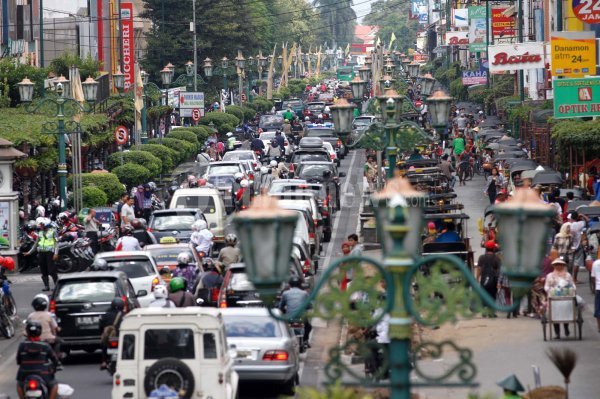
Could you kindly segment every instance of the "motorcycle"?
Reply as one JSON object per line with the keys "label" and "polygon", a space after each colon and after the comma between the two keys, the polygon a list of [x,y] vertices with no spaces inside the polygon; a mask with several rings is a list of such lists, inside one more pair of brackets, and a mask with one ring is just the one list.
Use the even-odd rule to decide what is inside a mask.
{"label": "motorcycle", "polygon": [[35,238],[24,232],[21,237],[19,245],[19,251],[17,255],[18,259],[19,271],[20,273],[24,273],[37,267],[37,263],[33,254],[28,256],[24,255],[29,252],[33,246],[35,242]]}
{"label": "motorcycle", "polygon": [[4,274],[4,269],[0,267],[0,288],[1,286],[0,295],[0,299],[3,305],[5,310],[9,317],[15,317],[17,314],[17,307],[16,302],[14,298],[10,289],[10,281]]}
{"label": "motorcycle", "polygon": [[305,325],[303,321],[301,320],[293,320],[289,322],[290,326],[294,333],[298,341],[299,347],[299,351],[300,353],[304,353],[306,351],[307,347],[305,340],[304,342]]}
{"label": "motorcycle", "polygon": [[110,376],[113,376],[116,371],[117,362],[118,354],[118,344],[119,340],[118,336],[116,337],[110,337],[107,348],[107,355],[109,358],[107,365],[107,370]]}
{"label": "motorcycle", "polygon": [[67,273],[84,270],[92,263],[95,255],[88,238],[81,238],[73,239],[70,235],[65,235],[59,239],[58,248],[58,255],[59,259],[56,262],[57,270],[61,273]]}
{"label": "motorcycle", "polygon": [[[2,297],[0,303],[0,331],[4,337],[8,339],[12,338],[15,334],[15,327],[12,318],[10,317],[8,309],[6,307],[4,297],[4,290],[0,290]],[[16,305],[14,310],[16,314]]]}
{"label": "motorcycle", "polygon": [[99,252],[105,252],[114,251],[117,241],[116,229],[112,226],[98,232],[98,244]]}
{"label": "motorcycle", "polygon": [[24,398],[28,399],[29,398],[44,399],[49,397],[49,390],[47,385],[43,378],[37,375],[30,375],[25,378],[23,384]]}

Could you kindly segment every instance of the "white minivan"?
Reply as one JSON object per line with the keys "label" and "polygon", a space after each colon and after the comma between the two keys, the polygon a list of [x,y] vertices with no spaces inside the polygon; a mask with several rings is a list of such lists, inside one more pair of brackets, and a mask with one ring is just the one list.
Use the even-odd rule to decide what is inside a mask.
{"label": "white minivan", "polygon": [[132,398],[141,399],[152,397],[151,393],[163,385],[178,393],[180,398],[215,398],[232,399],[237,397],[239,377],[233,368],[234,359],[229,353],[222,316],[217,309],[205,307],[186,307],[184,308],[153,308],[135,309],[126,315],[120,327],[116,371],[113,377],[112,399]]}
{"label": "white minivan", "polygon": [[197,188],[183,188],[175,191],[170,202],[170,209],[185,208],[194,208],[200,210],[205,216],[209,228],[214,236],[214,246],[213,250],[218,250],[224,246],[224,242],[226,219],[226,212],[224,203],[221,195],[218,189],[210,187],[201,187]]}

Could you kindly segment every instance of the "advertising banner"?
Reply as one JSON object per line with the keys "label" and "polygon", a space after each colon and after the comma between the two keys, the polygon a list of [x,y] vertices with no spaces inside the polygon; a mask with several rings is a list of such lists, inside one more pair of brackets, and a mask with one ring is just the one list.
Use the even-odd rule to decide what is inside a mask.
{"label": "advertising banner", "polygon": [[132,89],[134,84],[135,57],[134,34],[133,11],[133,3],[121,3],[120,13],[121,19],[122,51],[122,59],[124,79],[124,91],[126,92]]}
{"label": "advertising banner", "polygon": [[578,19],[589,24],[595,24],[600,23],[600,0],[572,0],[572,8],[575,15]]}
{"label": "advertising banner", "polygon": [[499,45],[489,46],[489,72],[501,72],[521,70],[541,68],[545,68],[546,59],[544,43],[538,42],[530,42],[526,43],[504,44]]}
{"label": "advertising banner", "polygon": [[10,202],[4,202],[0,202],[0,249],[7,249],[11,248],[10,241]]}
{"label": "advertising banner", "polygon": [[486,38],[486,27],[487,23],[486,18],[486,6],[482,6],[468,7],[469,23],[469,51],[474,52],[482,52],[486,50],[487,41]]}
{"label": "advertising banner", "polygon": [[411,0],[411,4],[410,19],[418,20],[420,24],[428,24],[428,4],[427,0]]}
{"label": "advertising banner", "polygon": [[446,32],[445,39],[445,45],[469,45],[468,32],[458,31],[454,31],[456,32]]}
{"label": "advertising banner", "polygon": [[465,86],[483,84],[487,84],[487,70],[463,70],[462,73],[462,84]]}
{"label": "advertising banner", "polygon": [[600,77],[591,77],[593,78],[573,79],[558,79],[553,81],[554,97],[554,118],[592,117],[600,115]]}
{"label": "advertising banner", "polygon": [[453,12],[453,25],[456,27],[467,27],[468,25],[468,9],[466,8],[461,8],[459,9],[454,9]]}
{"label": "advertising banner", "polygon": [[582,77],[585,75],[596,75],[596,43],[594,31],[581,31],[579,32],[552,32],[551,37],[551,65],[553,76],[572,77]]}
{"label": "advertising banner", "polygon": [[515,32],[516,24],[514,16],[506,16],[505,10],[506,12],[509,7],[492,7],[491,11],[492,17],[492,33],[495,38],[499,38],[512,37],[516,36]]}

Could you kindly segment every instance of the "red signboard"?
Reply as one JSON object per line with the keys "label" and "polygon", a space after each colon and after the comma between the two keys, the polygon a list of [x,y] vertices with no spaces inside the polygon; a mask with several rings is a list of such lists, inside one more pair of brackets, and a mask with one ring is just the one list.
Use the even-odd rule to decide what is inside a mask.
{"label": "red signboard", "polygon": [[124,79],[124,91],[128,91],[133,88],[135,78],[134,75],[135,54],[134,49],[134,35],[133,12],[133,3],[121,3],[121,7],[120,11],[121,19],[122,51],[122,59]]}
{"label": "red signboard", "polygon": [[496,37],[511,37],[515,36],[515,17],[511,15],[507,16],[505,12],[509,7],[492,7],[492,34]]}
{"label": "red signboard", "polygon": [[421,54],[415,53],[414,56],[414,61],[417,62],[427,62],[429,58],[428,54]]}
{"label": "red signboard", "polygon": [[573,11],[576,17],[580,20],[587,23],[592,24],[597,24],[600,20],[600,0],[572,0],[572,5]]}

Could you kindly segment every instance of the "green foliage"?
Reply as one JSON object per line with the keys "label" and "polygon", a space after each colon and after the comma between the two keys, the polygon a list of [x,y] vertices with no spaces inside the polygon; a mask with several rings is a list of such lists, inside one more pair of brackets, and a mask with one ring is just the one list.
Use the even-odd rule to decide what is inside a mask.
{"label": "green foliage", "polygon": [[[105,193],[108,199],[107,203],[112,203],[118,200],[125,190],[123,186],[116,175],[112,173],[82,173],[82,183],[83,187],[96,187]],[[70,176],[68,180],[70,186],[72,186],[72,179]]]}
{"label": "green foliage", "polygon": [[377,0],[371,4],[371,12],[364,17],[363,22],[364,25],[374,25],[380,27],[378,35],[385,44],[388,44],[393,32],[397,40],[391,45],[402,52],[407,52],[409,48],[414,48],[414,43],[419,27],[418,21],[409,19],[409,13],[410,7],[405,0]]}
{"label": "green foliage", "polygon": [[129,188],[137,186],[146,182],[153,176],[149,170],[145,167],[141,165],[131,163],[127,163],[122,166],[115,167],[112,171],[114,174],[118,176],[119,180]]}
{"label": "green foliage", "polygon": [[246,106],[242,106],[241,108],[243,112],[244,116],[244,121],[249,121],[253,120],[256,114],[256,112],[253,108]]}
{"label": "green foliage", "polygon": [[108,106],[111,107],[115,110],[110,116],[111,122],[115,125],[124,125],[130,128],[134,125],[135,121],[135,112],[134,103],[131,97],[111,96],[108,101]]}
{"label": "green foliage", "polygon": [[[162,144],[168,147],[174,151],[178,154],[178,160],[177,164],[184,162],[188,160],[193,156],[196,155],[196,149],[194,145],[188,142],[181,140],[173,138],[166,137],[162,139]],[[153,139],[148,142],[151,144],[160,144],[159,139]]]}
{"label": "green foliage", "polygon": [[147,111],[147,115],[149,119],[157,120],[163,117],[171,114],[173,110],[170,106],[160,105],[156,106],[154,106],[148,107]]}
{"label": "green foliage", "polygon": [[591,154],[598,154],[600,151],[600,120],[593,120],[583,121],[579,119],[563,120],[553,125],[551,135],[561,151],[565,151],[571,146],[583,149]]}
{"label": "green foliage", "polygon": [[177,152],[168,147],[164,145],[156,144],[142,144],[141,148],[140,146],[141,151],[149,152],[150,153],[161,160],[162,164],[162,169],[161,174],[167,174],[171,172],[171,171],[179,161],[179,156]]}
{"label": "green foliage", "polygon": [[209,125],[212,121],[219,133],[224,134],[235,129],[235,127],[239,125],[240,121],[236,116],[227,113],[219,112],[209,112],[200,120],[200,124],[205,125]]}
{"label": "green foliage", "polygon": [[264,97],[256,96],[252,102],[248,104],[250,107],[254,108],[257,112],[262,113],[268,112],[272,109],[273,105],[274,105],[272,101],[268,100]]}
{"label": "green foliage", "polygon": [[43,82],[47,75],[47,70],[44,68],[39,68],[29,65],[17,63],[13,58],[6,58],[0,59],[0,90],[2,99],[1,103],[2,107],[10,106],[16,106],[20,101],[19,93],[17,84],[27,76],[35,85],[34,95],[40,95]]}
{"label": "green foliage", "polygon": [[195,146],[197,150],[199,146],[199,142],[197,136],[194,132],[181,129],[175,129],[170,132],[167,136],[168,138],[172,138],[182,140],[191,143]]}
{"label": "green foliage", "polygon": [[226,113],[236,116],[240,121],[244,121],[244,113],[241,107],[239,106],[234,105],[230,105],[226,107]]}
{"label": "green foliage", "polygon": [[467,99],[468,95],[467,87],[462,84],[462,78],[461,77],[454,79],[450,84],[450,92],[451,96],[452,96],[459,101],[463,101]]}
{"label": "green foliage", "polygon": [[83,187],[82,192],[82,196],[83,206],[89,208],[100,207],[108,205],[108,198],[105,192],[100,189],[96,187],[90,186],[86,186],[88,187]]}
{"label": "green foliage", "polygon": [[48,69],[51,71],[57,76],[64,75],[68,80],[71,66],[77,66],[79,69],[82,81],[86,79],[89,75],[93,78],[98,77],[98,72],[100,68],[100,62],[90,56],[82,58],[77,55],[65,52],[51,61]]}
{"label": "green foliage", "polygon": [[342,48],[345,48],[348,43],[352,43],[354,38],[354,29],[356,25],[357,14],[352,7],[354,1],[350,0],[339,1],[341,0],[313,0],[313,5],[319,7],[319,21],[315,24],[322,29],[318,29],[319,37],[329,43],[335,43]]}
{"label": "green foliage", "polygon": [[288,84],[288,88],[290,92],[291,95],[295,97],[299,97],[304,91],[306,87],[306,81],[302,79],[291,79]]}
{"label": "green foliage", "polygon": [[32,168],[36,172],[39,166],[39,165],[37,160],[31,157],[27,157],[27,158],[20,159],[15,162],[14,167],[17,168]]}
{"label": "green foliage", "polygon": [[284,100],[289,99],[292,95],[291,91],[289,88],[285,87],[281,87],[274,95],[276,97],[278,97]]}
{"label": "green foliage", "polygon": [[185,131],[192,132],[196,135],[197,139],[200,144],[203,144],[213,132],[212,131],[208,126],[201,125],[197,125],[199,126],[188,127],[177,129],[175,130],[178,131]]}
{"label": "green foliage", "polygon": [[150,177],[158,175],[162,169],[162,163],[160,159],[149,152],[144,151],[130,150],[132,151],[115,152],[108,157],[108,166],[111,171],[122,164],[126,164],[130,163],[144,166],[150,173]]}

